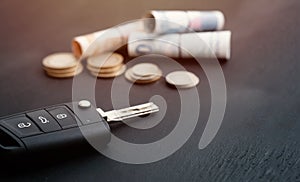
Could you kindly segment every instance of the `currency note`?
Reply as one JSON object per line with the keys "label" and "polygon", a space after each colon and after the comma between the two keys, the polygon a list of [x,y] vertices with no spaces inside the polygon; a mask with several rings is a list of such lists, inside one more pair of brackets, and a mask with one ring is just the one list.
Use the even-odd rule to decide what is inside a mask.
{"label": "currency note", "polygon": [[225,19],[223,13],[220,11],[162,11],[152,10],[144,15],[145,20],[144,23],[145,30],[149,33],[149,32],[158,34],[181,33],[192,32],[209,31],[222,30],[225,23]]}
{"label": "currency note", "polygon": [[128,39],[128,37],[131,32],[142,31],[143,27],[141,21],[133,21],[135,22],[131,22],[110,28],[92,33],[75,37],[72,41],[72,50],[74,55],[78,58],[82,57],[83,58],[103,53],[108,52],[114,51],[116,50],[127,43]]}
{"label": "currency note", "polygon": [[129,56],[139,56],[147,54],[159,54],[164,55],[169,57],[180,58],[219,58],[230,59],[231,45],[231,31],[218,31],[214,32],[203,32],[195,33],[173,34],[160,35],[137,32],[139,33],[133,33],[129,36],[128,43],[128,52]]}

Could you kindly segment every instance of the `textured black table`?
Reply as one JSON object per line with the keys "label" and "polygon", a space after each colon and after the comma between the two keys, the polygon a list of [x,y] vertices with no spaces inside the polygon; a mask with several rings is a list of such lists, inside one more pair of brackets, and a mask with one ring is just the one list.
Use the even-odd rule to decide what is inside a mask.
{"label": "textured black table", "polygon": [[[1,180],[38,181],[203,181],[300,181],[300,151],[299,147],[300,133],[300,90],[299,86],[300,76],[299,36],[300,24],[299,12],[300,4],[299,0],[279,1],[281,0],[249,1],[232,0],[222,1],[137,1],[65,1],[15,1],[3,0],[0,4],[0,19],[1,23],[0,36],[0,80],[0,116],[60,103],[72,101],[72,79],[59,80],[47,77],[41,68],[41,59],[50,53],[70,50],[70,40],[76,35],[87,33],[138,18],[148,9],[195,9],[200,10],[221,9],[227,17],[226,28],[233,32],[232,43],[232,59],[222,64],[227,86],[227,107],[222,125],[217,135],[209,146],[202,151],[197,148],[210,108],[210,95],[206,76],[193,60],[179,60],[178,62],[201,77],[201,83],[197,87],[201,100],[201,115],[194,133],[182,148],[167,158],[154,163],[139,165],[126,164],[114,161],[94,151],[71,152],[67,157],[58,156],[39,160],[31,159],[30,164],[18,163],[1,163]],[[168,134],[174,126],[173,121],[177,121],[179,100],[176,90],[167,87],[163,79],[156,83],[146,86],[133,86],[130,102],[134,104],[143,102],[153,95],[161,95],[170,105],[163,121],[152,129],[141,131],[126,127],[119,127],[114,131],[116,135],[137,143],[152,142]],[[112,80],[99,80],[96,86],[96,104],[106,110],[113,108],[110,99],[110,87]],[[86,70],[83,74],[86,79],[92,79]],[[123,79],[123,84],[130,84]]]}

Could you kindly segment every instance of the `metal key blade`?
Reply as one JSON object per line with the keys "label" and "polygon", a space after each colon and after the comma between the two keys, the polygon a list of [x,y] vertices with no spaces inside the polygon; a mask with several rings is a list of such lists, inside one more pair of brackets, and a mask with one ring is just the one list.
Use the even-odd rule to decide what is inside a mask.
{"label": "metal key blade", "polygon": [[101,116],[105,118],[108,121],[106,122],[115,121],[120,121],[131,118],[139,116],[141,116],[153,113],[159,111],[159,107],[153,103],[152,102],[148,102],[150,103],[147,103],[139,105],[126,108],[122,109],[109,111],[105,112],[102,109],[98,108],[97,110]]}

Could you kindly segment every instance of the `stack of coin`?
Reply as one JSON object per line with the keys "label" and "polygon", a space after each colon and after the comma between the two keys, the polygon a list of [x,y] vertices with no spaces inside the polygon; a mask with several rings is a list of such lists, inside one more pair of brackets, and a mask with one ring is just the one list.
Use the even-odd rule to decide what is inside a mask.
{"label": "stack of coin", "polygon": [[158,80],[159,80],[162,75],[162,72],[158,66],[154,64],[150,63],[139,63],[141,64],[137,64],[131,68],[126,71],[125,75],[126,79],[132,82],[141,84],[145,84],[154,82]]}
{"label": "stack of coin", "polygon": [[82,64],[74,57],[72,53],[54,53],[56,54],[52,54],[44,58],[42,64],[43,64],[43,68],[49,76],[59,78],[65,78],[72,77],[82,72],[83,68]]}
{"label": "stack of coin", "polygon": [[196,86],[199,82],[199,78],[193,73],[186,71],[176,71],[169,73],[166,77],[166,81],[171,85],[175,86],[177,88],[190,88]]}
{"label": "stack of coin", "polygon": [[124,59],[122,55],[115,53],[104,53],[106,54],[96,55],[98,56],[89,57],[87,61],[87,68],[93,76],[95,76],[101,78],[110,78],[118,76],[122,74],[126,71],[126,66],[123,62]]}

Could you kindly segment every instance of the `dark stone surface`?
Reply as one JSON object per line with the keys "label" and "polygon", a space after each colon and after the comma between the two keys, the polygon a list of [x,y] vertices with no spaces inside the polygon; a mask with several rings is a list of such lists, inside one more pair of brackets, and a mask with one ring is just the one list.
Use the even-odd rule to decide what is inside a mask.
{"label": "dark stone surface", "polygon": [[[233,32],[232,43],[232,59],[222,64],[228,91],[225,118],[217,135],[211,144],[202,151],[197,148],[209,112],[210,102],[209,84],[201,68],[192,60],[177,60],[181,64],[201,77],[201,84],[197,86],[201,100],[201,115],[194,133],[183,147],[168,158],[155,163],[140,165],[131,165],[113,161],[94,151],[75,151],[64,157],[56,156],[32,159],[26,164],[16,161],[9,163],[1,163],[1,180],[38,181],[203,181],[300,181],[300,153],[299,149],[300,131],[300,84],[300,63],[299,58],[300,39],[299,35],[300,25],[299,11],[300,4],[298,0],[284,1],[280,0],[250,1],[241,0],[211,1],[166,1],[132,1],[114,0],[102,2],[94,0],[90,1],[73,0],[59,1],[19,1],[1,0],[0,5],[0,48],[1,52],[0,57],[0,112],[1,116],[54,104],[72,101],[72,79],[55,79],[47,77],[41,68],[41,59],[51,53],[59,51],[70,51],[70,41],[74,36],[95,31],[138,18],[148,9],[197,9],[201,10],[218,9],[223,11],[227,19],[226,28]],[[133,86],[130,99],[133,104],[140,103],[157,94],[162,95],[170,105],[165,118],[157,127],[143,131],[134,130],[128,127],[119,127],[114,130],[115,134],[137,143],[154,141],[166,135],[171,131],[178,116],[178,93],[173,89],[166,86],[165,81],[161,80],[148,86]],[[98,80],[95,88],[97,104],[105,110],[111,109],[110,90],[112,80]],[[85,70],[82,77],[86,79],[92,79]],[[121,84],[129,84],[125,79]]]}

